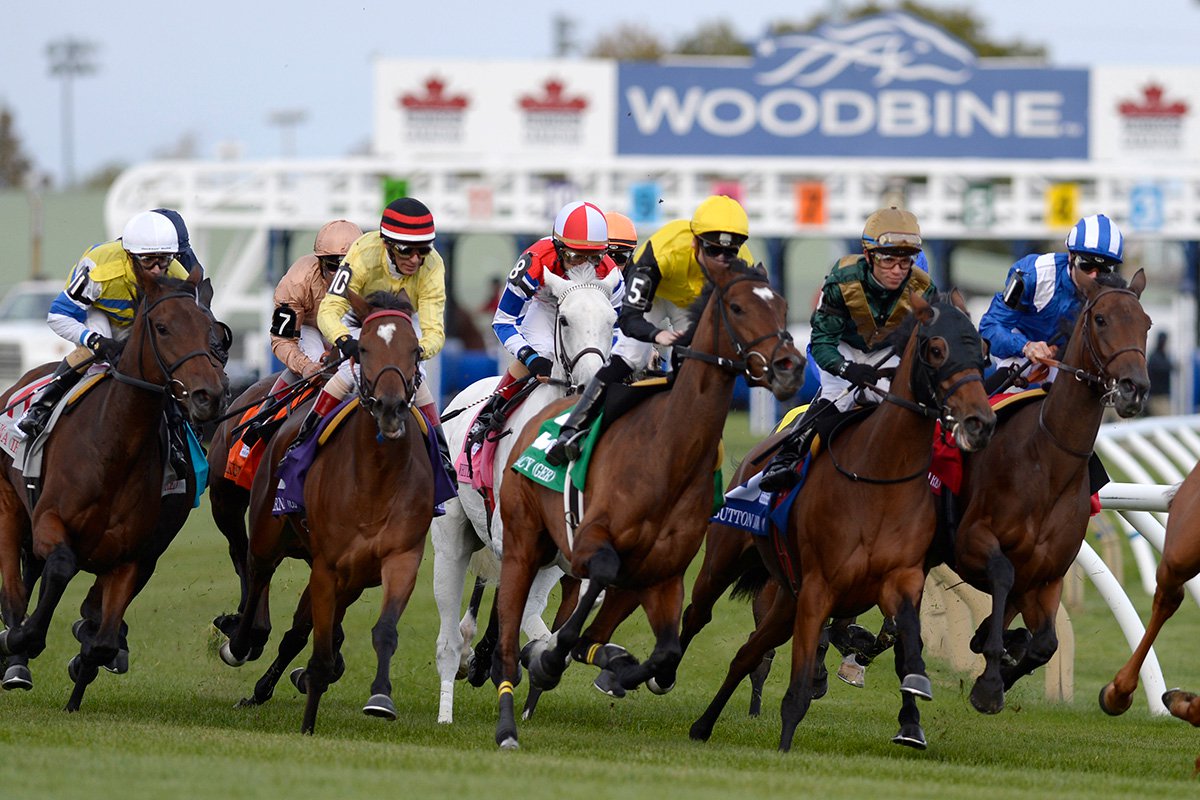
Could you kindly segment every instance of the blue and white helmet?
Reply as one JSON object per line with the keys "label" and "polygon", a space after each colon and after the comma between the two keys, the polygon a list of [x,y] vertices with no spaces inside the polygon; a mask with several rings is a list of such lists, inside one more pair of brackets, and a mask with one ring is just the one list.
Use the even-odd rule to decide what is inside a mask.
{"label": "blue and white helmet", "polygon": [[1099,214],[1081,218],[1070,231],[1065,241],[1068,252],[1091,254],[1120,264],[1123,260],[1123,237],[1117,225],[1103,214]]}

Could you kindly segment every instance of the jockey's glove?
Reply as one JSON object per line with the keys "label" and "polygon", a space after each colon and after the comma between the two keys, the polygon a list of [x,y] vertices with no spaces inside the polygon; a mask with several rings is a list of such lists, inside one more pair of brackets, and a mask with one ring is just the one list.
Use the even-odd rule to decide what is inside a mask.
{"label": "jockey's glove", "polygon": [[851,361],[845,361],[838,375],[856,386],[875,385],[880,379],[880,372],[872,365]]}
{"label": "jockey's glove", "polygon": [[346,334],[337,340],[336,344],[339,350],[345,358],[358,360],[360,350],[358,341],[348,334]]}
{"label": "jockey's glove", "polygon": [[92,332],[84,344],[99,358],[113,365],[117,363],[125,345],[113,338],[103,336],[96,332]]}
{"label": "jockey's glove", "polygon": [[552,364],[550,360],[538,354],[532,347],[527,346],[522,348],[518,351],[518,358],[526,367],[533,376],[538,377],[550,377],[552,370]]}

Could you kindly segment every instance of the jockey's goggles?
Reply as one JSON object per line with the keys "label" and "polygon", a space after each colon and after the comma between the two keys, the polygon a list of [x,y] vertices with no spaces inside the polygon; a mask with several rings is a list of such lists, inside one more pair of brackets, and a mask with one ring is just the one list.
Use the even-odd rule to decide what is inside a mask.
{"label": "jockey's goggles", "polygon": [[618,267],[624,267],[632,257],[635,248],[630,247],[610,245],[606,253]]}
{"label": "jockey's goggles", "polygon": [[334,255],[332,256],[319,256],[318,260],[323,271],[333,273],[340,267],[343,257]]}
{"label": "jockey's goggles", "polygon": [[913,250],[918,250],[922,249],[922,239],[919,234],[900,232],[885,232],[879,236],[875,243],[876,248],[880,249],[899,248],[907,248]]}
{"label": "jockey's goggles", "polygon": [[719,245],[703,242],[702,245],[702,251],[709,258],[725,260],[731,260],[737,257],[739,250],[737,247],[723,247]]}
{"label": "jockey's goggles", "polygon": [[914,256],[908,254],[890,253],[885,253],[875,252],[875,265],[885,270],[893,270],[898,268],[907,269],[911,268],[914,264]]}
{"label": "jockey's goggles", "polygon": [[176,254],[170,253],[148,253],[144,254],[132,254],[132,257],[138,266],[145,270],[156,269],[166,269],[174,258]]}
{"label": "jockey's goggles", "polygon": [[432,251],[432,247],[427,245],[420,245],[420,246],[389,243],[389,246],[394,256],[399,259],[406,259],[416,255],[422,258],[427,257]]}
{"label": "jockey's goggles", "polygon": [[561,252],[563,261],[567,263],[576,265],[586,263],[594,265],[599,265],[603,257],[604,252],[584,251],[575,251],[564,247]]}
{"label": "jockey's goggles", "polygon": [[1110,274],[1116,271],[1118,263],[1110,259],[1101,256],[1077,252],[1072,254],[1074,259],[1074,265],[1079,269],[1085,272],[1092,272],[1097,271],[1104,274]]}

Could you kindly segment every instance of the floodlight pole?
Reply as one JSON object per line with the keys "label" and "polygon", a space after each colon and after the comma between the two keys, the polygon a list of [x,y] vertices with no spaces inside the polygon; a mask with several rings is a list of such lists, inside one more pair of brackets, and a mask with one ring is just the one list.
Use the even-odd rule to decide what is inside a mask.
{"label": "floodlight pole", "polygon": [[51,63],[50,68],[51,75],[62,79],[62,114],[63,180],[65,186],[73,186],[75,181],[73,143],[73,97],[72,86],[74,77],[92,74],[96,71],[96,65],[90,59],[96,48],[94,44],[68,37],[48,44],[46,50]]}

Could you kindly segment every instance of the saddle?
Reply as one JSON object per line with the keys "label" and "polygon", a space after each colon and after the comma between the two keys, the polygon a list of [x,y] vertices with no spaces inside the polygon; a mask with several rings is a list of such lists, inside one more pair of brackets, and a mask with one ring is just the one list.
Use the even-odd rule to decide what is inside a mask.
{"label": "saddle", "polygon": [[249,490],[266,449],[267,444],[278,429],[285,422],[296,407],[311,397],[317,389],[310,387],[274,409],[267,417],[256,425],[251,424],[271,401],[269,398],[249,408],[239,420],[240,431],[230,444],[223,477],[244,489]]}

